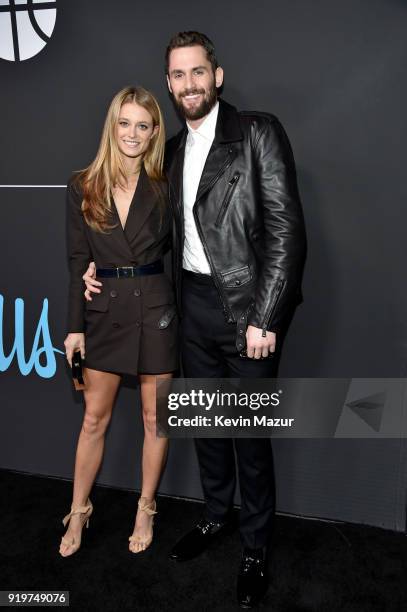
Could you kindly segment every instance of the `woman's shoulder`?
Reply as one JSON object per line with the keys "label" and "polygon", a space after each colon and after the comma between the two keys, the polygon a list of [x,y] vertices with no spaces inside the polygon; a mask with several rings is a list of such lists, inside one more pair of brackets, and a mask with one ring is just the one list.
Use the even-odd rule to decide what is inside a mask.
{"label": "woman's shoulder", "polygon": [[83,196],[82,183],[82,174],[79,170],[72,173],[67,182],[67,190],[69,194],[76,198],[80,198],[82,200]]}

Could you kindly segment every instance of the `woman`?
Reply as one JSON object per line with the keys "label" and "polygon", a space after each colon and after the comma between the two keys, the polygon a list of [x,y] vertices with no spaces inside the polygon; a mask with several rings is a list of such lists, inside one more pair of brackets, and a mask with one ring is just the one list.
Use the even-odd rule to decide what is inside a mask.
{"label": "woman", "polygon": [[[168,440],[156,437],[155,418],[155,383],[157,377],[169,378],[178,367],[177,324],[172,286],[163,271],[162,258],[169,247],[170,217],[162,171],[165,137],[162,114],[154,96],[141,87],[127,87],[116,94],[109,108],[96,158],[88,167],[70,180],[67,192],[67,220],[70,273],[69,308],[69,332],[65,340],[66,356],[71,366],[74,351],[80,351],[85,360],[84,379],[85,413],[77,447],[71,512],[62,521],[68,527],[59,547],[61,556],[69,556],[80,548],[83,524],[88,523],[93,510],[89,495],[102,459],[105,435],[122,374],[138,375],[140,384],[144,427],[144,438],[142,462],[142,488],[129,549],[135,553],[145,550],[152,541],[153,516],[156,512],[155,493],[166,458]],[[84,301],[82,276],[92,259],[96,262],[98,280],[103,279],[102,291],[89,302]]]}

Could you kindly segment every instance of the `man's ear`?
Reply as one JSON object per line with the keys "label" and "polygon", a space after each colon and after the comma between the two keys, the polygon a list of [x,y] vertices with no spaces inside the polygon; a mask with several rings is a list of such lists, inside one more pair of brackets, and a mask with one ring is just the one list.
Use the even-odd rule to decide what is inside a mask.
{"label": "man's ear", "polygon": [[172,92],[173,94],[170,82],[169,76],[167,73],[166,79],[167,77],[167,82],[168,88],[171,94]]}
{"label": "man's ear", "polygon": [[224,73],[223,68],[219,66],[215,71],[215,83],[217,88],[221,87],[222,83],[223,85]]}

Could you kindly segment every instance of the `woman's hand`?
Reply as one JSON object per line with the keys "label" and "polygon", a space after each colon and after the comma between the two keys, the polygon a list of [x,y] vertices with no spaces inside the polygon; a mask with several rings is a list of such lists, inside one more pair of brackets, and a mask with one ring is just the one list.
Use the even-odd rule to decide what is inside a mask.
{"label": "woman's hand", "polygon": [[87,301],[92,301],[91,293],[100,293],[102,290],[97,288],[102,286],[101,282],[95,280],[96,274],[96,269],[95,262],[91,261],[88,268],[82,278],[85,281],[86,287],[84,294]]}
{"label": "woman's hand", "polygon": [[82,359],[86,358],[85,357],[85,337],[84,333],[69,333],[66,338],[64,342],[66,353],[66,357],[69,363],[70,367],[72,367],[72,357],[74,352],[78,350],[80,351]]}

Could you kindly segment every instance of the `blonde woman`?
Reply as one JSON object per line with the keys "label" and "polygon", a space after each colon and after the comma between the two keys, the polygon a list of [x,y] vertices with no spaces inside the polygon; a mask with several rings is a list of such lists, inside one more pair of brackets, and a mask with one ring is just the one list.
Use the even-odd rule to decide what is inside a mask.
{"label": "blonde woman", "polygon": [[[146,549],[152,541],[153,518],[156,513],[155,493],[166,458],[167,440],[156,437],[155,383],[157,377],[169,378],[178,367],[177,320],[172,287],[163,270],[162,258],[169,247],[171,220],[167,200],[167,190],[162,171],[165,139],[163,119],[158,103],[151,93],[140,87],[127,87],[116,94],[109,107],[98,152],[93,162],[69,181],[67,193],[67,229],[70,272],[69,303],[69,332],[65,340],[66,356],[71,365],[74,351],[80,351],[84,361],[84,388],[85,411],[77,447],[71,512],[62,520],[67,529],[59,548],[61,556],[73,555],[80,547],[83,525],[88,523],[93,509],[89,495],[102,460],[105,432],[110,420],[115,397],[123,374],[139,376],[144,427],[144,441],[142,453],[142,489],[129,546],[131,552],[137,553]],[[100,293],[94,295],[92,301],[84,302],[82,277],[90,261],[96,262],[96,279],[102,282]]]}

